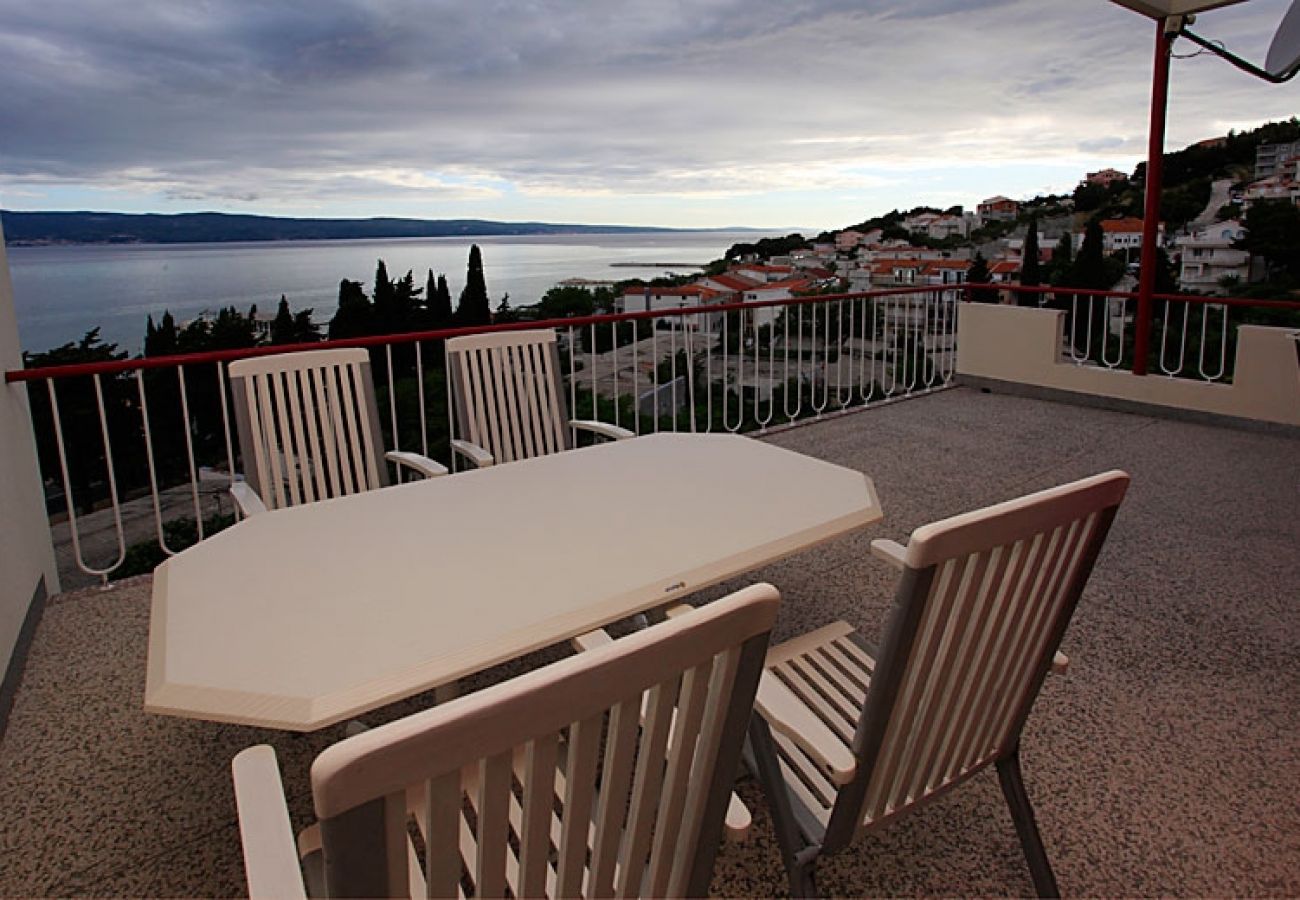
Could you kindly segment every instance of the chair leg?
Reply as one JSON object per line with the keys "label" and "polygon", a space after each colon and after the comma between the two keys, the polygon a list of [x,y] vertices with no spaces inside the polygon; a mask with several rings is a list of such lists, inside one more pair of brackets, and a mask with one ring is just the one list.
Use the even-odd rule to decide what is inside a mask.
{"label": "chair leg", "polygon": [[786,868],[792,897],[817,897],[814,873],[819,847],[810,846],[803,840],[791,806],[790,799],[780,768],[769,726],[759,715],[753,714],[744,750],[745,764],[755,773],[767,798],[782,859]]}
{"label": "chair leg", "polygon": [[1041,897],[1060,897],[1059,890],[1036,823],[1032,807],[1025,789],[1019,761],[1019,751],[1017,746],[1010,754],[996,763],[1002,789],[1010,810],[1031,874],[1037,894]]}

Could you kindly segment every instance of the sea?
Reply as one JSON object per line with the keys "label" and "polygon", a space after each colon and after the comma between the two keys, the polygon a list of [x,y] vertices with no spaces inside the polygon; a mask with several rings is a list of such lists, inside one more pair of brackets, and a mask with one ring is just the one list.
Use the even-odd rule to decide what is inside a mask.
{"label": "sea", "polygon": [[548,289],[569,278],[610,281],[688,273],[721,256],[734,244],[784,233],[756,231],[696,231],[574,235],[549,235],[185,244],[71,245],[8,248],[21,347],[38,353],[81,338],[91,328],[99,327],[101,339],[133,354],[140,352],[149,314],[157,320],[168,310],[179,324],[231,304],[244,312],[254,303],[260,312],[274,314],[282,294],[294,311],[311,308],[315,322],[324,325],[334,314],[341,279],[359,281],[371,292],[378,259],[384,261],[391,279],[412,271],[417,285],[423,287],[429,271],[446,274],[454,301],[464,284],[470,245],[478,243],[493,309],[507,295],[512,308],[536,303]]}

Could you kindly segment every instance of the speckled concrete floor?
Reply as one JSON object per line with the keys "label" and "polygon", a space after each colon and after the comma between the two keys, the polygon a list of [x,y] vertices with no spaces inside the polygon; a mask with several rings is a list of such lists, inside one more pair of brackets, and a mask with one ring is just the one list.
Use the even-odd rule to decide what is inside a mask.
{"label": "speckled concrete floor", "polygon": [[[872,536],[902,537],[926,521],[1113,467],[1128,469],[1135,481],[1064,645],[1073,662],[1068,676],[1050,679],[1027,728],[1023,752],[1027,782],[1063,892],[1069,895],[1300,895],[1300,651],[1300,440],[959,390],[777,434],[771,442],[859,469],[874,477],[887,516],[883,524],[754,573],[784,591],[778,639],[841,617],[877,636],[891,591],[891,577],[866,554]],[[270,741],[279,752],[297,826],[309,815],[305,773],[311,757],[340,733],[303,736],[152,716],[141,713],[150,581],[141,578],[108,591],[90,590],[55,598],[45,613],[0,751],[0,895],[234,895],[244,890],[227,764],[243,746]],[[1027,894],[1032,887],[993,773],[821,865],[820,886],[831,895]],[[713,887],[721,895],[784,894],[785,884],[761,794],[747,778],[739,788],[756,812],[755,837],[746,845],[722,849]],[[395,717],[428,701],[418,697],[373,718]]]}

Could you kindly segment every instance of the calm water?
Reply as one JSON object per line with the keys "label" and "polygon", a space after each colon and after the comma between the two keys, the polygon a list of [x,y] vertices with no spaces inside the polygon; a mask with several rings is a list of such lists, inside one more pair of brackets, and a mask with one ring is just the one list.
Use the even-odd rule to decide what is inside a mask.
{"label": "calm water", "polygon": [[534,303],[557,282],[570,277],[611,280],[663,275],[666,267],[614,267],[611,263],[706,263],[721,256],[733,243],[755,241],[766,232],[706,232],[702,233],[413,239],[164,245],[15,247],[8,250],[22,348],[39,352],[79,338],[90,328],[100,325],[102,338],[134,353],[140,351],[147,315],[170,310],[179,323],[204,311],[232,304],[243,310],[255,302],[260,311],[273,313],[282,293],[294,310],[313,308],[316,322],[326,324],[335,310],[340,279],[359,280],[371,291],[377,260],[383,258],[393,279],[413,269],[417,284],[423,287],[428,270],[446,273],[454,302],[463,286],[470,244],[479,243],[493,307],[508,292],[512,307]]}

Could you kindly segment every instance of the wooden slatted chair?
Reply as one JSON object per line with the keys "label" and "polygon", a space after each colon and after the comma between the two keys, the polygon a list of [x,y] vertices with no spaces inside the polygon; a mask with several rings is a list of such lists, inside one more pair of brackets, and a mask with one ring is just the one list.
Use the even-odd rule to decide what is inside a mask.
{"label": "wooden slatted chair", "polygon": [[273,749],[259,745],[236,755],[233,770],[250,897],[302,897],[308,885],[332,896],[528,897],[561,896],[703,896],[708,889],[722,821],[779,599],[771,585],[756,585],[700,609],[493,687],[344,740],[321,753],[311,768],[312,791],[318,823],[302,833],[296,850]]}
{"label": "wooden slatted chair", "polygon": [[1022,729],[1049,668],[1066,661],[1056,652],[1130,479],[1117,470],[916,529],[906,549],[891,541],[873,541],[872,551],[903,571],[879,655],[846,623],[840,621],[770,649],[757,700],[748,759],[765,787],[794,896],[815,893],[814,867],[818,857],[843,852],[858,834],[880,827],[994,763],[1039,895],[1056,896],[1057,887],[1022,780],[1018,753]]}
{"label": "wooden slatted chair", "polygon": [[451,441],[452,449],[478,467],[524,459],[572,449],[575,428],[613,439],[633,438],[632,431],[602,422],[568,418],[556,333],[549,329],[478,334],[452,338],[445,343],[459,438]]}
{"label": "wooden slatted chair", "polygon": [[379,456],[381,436],[368,353],[364,348],[316,350],[240,359],[229,366],[245,479],[232,485],[233,496],[244,515],[370,490],[390,483],[385,459],[428,477],[446,474],[446,467],[417,453],[393,451]]}

